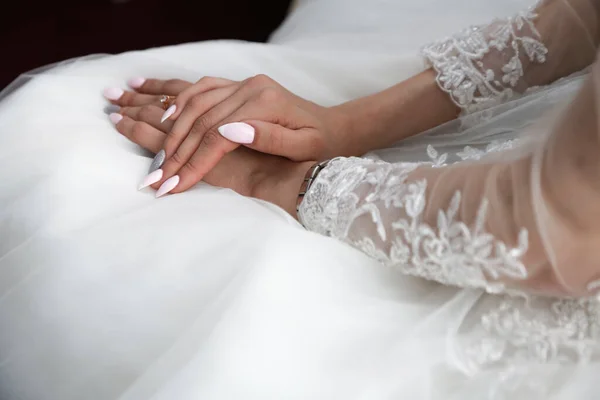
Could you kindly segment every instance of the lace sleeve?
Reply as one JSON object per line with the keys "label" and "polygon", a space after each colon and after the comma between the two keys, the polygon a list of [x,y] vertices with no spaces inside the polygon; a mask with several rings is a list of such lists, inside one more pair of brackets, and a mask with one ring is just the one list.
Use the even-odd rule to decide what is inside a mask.
{"label": "lace sleeve", "polygon": [[498,104],[508,100],[532,87],[550,83],[559,78],[578,71],[592,63],[598,42],[597,31],[598,0],[548,0],[508,18],[496,20],[487,25],[470,27],[452,36],[427,45],[421,51],[429,66],[436,70],[438,85],[466,115]]}
{"label": "lace sleeve", "polygon": [[437,211],[435,221],[431,221],[426,214],[431,205],[428,201],[428,181],[425,177],[417,178],[419,168],[432,169],[424,164],[406,163],[395,164],[358,158],[339,158],[333,160],[319,175],[301,204],[299,215],[307,229],[345,241],[386,265],[398,268],[404,273],[437,281],[444,284],[466,287],[484,288],[492,293],[504,290],[504,284],[490,282],[487,277],[497,278],[523,279],[527,276],[521,258],[528,248],[527,230],[523,229],[519,231],[517,244],[506,244],[486,231],[487,202],[483,201],[478,205],[474,219],[468,224],[458,211],[463,206],[461,190],[454,191],[446,205]]}
{"label": "lace sleeve", "polygon": [[598,107],[600,92],[600,60],[591,69],[575,97],[566,109],[549,113],[548,119],[530,128],[528,143],[499,153],[489,153],[478,160],[458,162],[450,165],[415,163],[396,164],[357,158],[340,158],[332,160],[319,174],[300,205],[299,217],[308,229],[344,241],[376,259],[405,273],[451,285],[484,289],[493,293],[517,290],[556,296],[587,296],[600,293],[600,166],[600,111]]}

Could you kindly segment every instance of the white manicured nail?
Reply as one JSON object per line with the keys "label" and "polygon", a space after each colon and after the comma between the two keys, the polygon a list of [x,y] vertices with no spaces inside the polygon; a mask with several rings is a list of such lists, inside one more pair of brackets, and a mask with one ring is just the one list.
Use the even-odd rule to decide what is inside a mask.
{"label": "white manicured nail", "polygon": [[115,101],[121,98],[124,93],[125,92],[121,89],[117,88],[108,88],[104,90],[103,94],[105,98]]}
{"label": "white manicured nail", "polygon": [[171,191],[179,184],[180,178],[178,175],[176,175],[166,180],[160,187],[156,193],[156,198],[158,198],[170,192]]}
{"label": "white manicured nail", "polygon": [[232,123],[221,126],[218,128],[218,132],[224,137],[229,140],[236,143],[245,144],[249,144],[253,142],[255,134],[255,129],[250,125],[245,123],[237,122],[236,123]]}
{"label": "white manicured nail", "polygon": [[117,124],[123,119],[123,116],[121,114],[115,113],[111,113],[109,116],[110,121],[114,124],[116,125]]}
{"label": "white manicured nail", "polygon": [[137,89],[139,88],[145,83],[146,79],[142,77],[135,77],[128,80],[127,83],[131,88]]}
{"label": "white manicured nail", "polygon": [[166,110],[161,119],[161,123],[163,123],[171,116],[176,112],[177,108],[175,104],[173,104]]}
{"label": "white manicured nail", "polygon": [[139,186],[138,189],[139,190],[143,189],[161,180],[163,175],[163,169],[159,169],[147,175]]}

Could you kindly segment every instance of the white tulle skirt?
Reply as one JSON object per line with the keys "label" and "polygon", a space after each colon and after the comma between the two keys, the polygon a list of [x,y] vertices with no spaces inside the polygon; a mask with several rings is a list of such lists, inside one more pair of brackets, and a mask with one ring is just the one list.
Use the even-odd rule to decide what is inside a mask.
{"label": "white tulle skirt", "polygon": [[[323,18],[335,1],[322,0],[320,13],[313,9],[318,2],[304,1],[268,45],[233,42],[198,43],[113,56],[84,58],[25,75],[2,93],[0,104],[0,400],[201,399],[592,399],[599,366],[596,361],[600,328],[596,302],[496,297],[472,290],[460,290],[405,276],[383,267],[348,246],[303,230],[298,224],[274,206],[203,184],[183,194],[155,200],[151,193],[135,190],[152,158],[119,135],[106,117],[102,89],[135,76],[196,80],[205,74],[240,79],[259,73],[268,74],[299,95],[327,106],[382,89],[423,69],[415,38],[432,35],[424,29],[405,31],[395,52],[390,28],[423,15],[431,6],[396,2],[397,17],[362,36],[382,45],[360,51],[344,48],[344,22],[329,25],[329,32],[316,32],[313,18]],[[485,121],[455,122],[374,155],[390,160],[427,160],[449,153],[449,160],[466,147],[481,148],[515,139],[550,106],[567,101],[581,81],[576,76],[535,94],[493,110]],[[448,34],[471,15],[474,23],[484,14],[471,12],[463,4],[463,19],[450,20],[444,27]],[[490,15],[501,9],[511,13],[516,1],[502,8],[490,0]],[[355,1],[359,11],[368,2]],[[392,3],[380,0],[383,10]]]}

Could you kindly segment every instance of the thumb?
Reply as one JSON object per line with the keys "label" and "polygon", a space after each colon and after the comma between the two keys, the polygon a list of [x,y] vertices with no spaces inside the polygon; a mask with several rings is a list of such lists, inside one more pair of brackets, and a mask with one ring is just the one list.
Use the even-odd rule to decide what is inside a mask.
{"label": "thumb", "polygon": [[319,134],[315,129],[306,128],[296,129],[290,129],[281,125],[257,120],[246,121],[246,123],[254,128],[254,137],[251,143],[241,143],[245,146],[254,150],[265,153],[285,157],[295,161],[303,161],[315,159],[316,155],[320,153],[319,143],[321,142]]}

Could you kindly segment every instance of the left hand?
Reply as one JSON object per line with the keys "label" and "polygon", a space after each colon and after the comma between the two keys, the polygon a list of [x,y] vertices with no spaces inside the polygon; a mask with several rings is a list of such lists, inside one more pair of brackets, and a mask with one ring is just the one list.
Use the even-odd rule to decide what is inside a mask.
{"label": "left hand", "polygon": [[133,90],[124,90],[117,88],[109,88],[104,91],[104,95],[111,103],[120,107],[119,112],[110,114],[110,119],[115,124],[118,131],[130,140],[153,153],[159,152],[163,147],[167,132],[172,128],[173,122],[167,121],[162,125],[160,120],[164,110],[160,99],[165,95],[176,97],[194,84],[190,82],[177,79],[166,80],[154,79],[133,78],[128,83]]}

